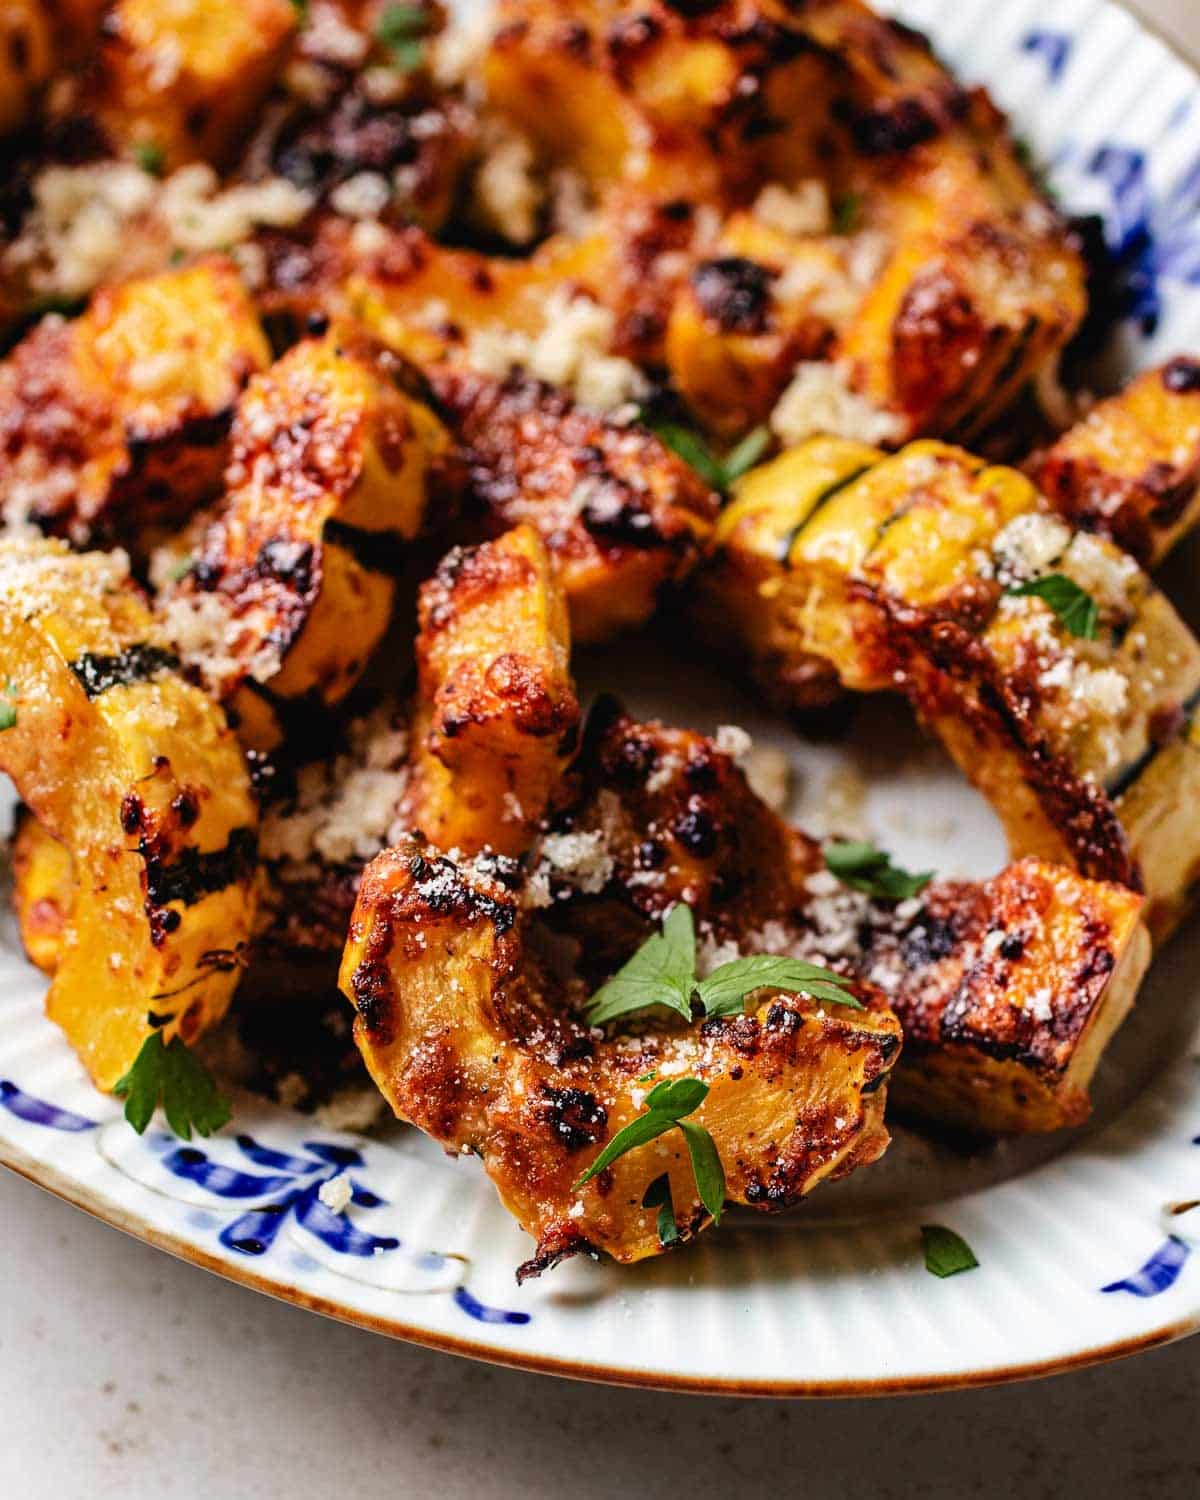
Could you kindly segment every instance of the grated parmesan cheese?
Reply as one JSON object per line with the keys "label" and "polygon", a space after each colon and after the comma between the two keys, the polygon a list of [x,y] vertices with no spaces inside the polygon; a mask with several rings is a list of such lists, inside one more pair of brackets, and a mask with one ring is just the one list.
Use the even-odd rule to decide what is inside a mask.
{"label": "grated parmesan cheese", "polygon": [[784,234],[798,236],[814,236],[828,234],[832,227],[829,195],[826,185],[818,179],[803,180],[790,189],[779,183],[769,183],[762,188],[752,207],[752,214],[763,224]]}
{"label": "grated parmesan cheese", "polygon": [[606,353],[614,334],[614,313],[588,298],[560,286],[547,297],[544,309],[545,327],[535,336],[499,327],[476,330],[465,352],[469,364],[484,373],[502,377],[521,367],[540,380],[570,391],[581,404],[597,411],[607,411],[644,398],[650,389],[647,379],[633,362]]}
{"label": "grated parmesan cheese", "polygon": [[814,435],[827,434],[876,445],[899,441],[903,434],[903,423],[901,417],[882,409],[850,387],[846,371],[838,365],[824,362],[805,362],[797,366],[791,382],[775,406],[769,421],[770,428],[786,446],[793,446]]}
{"label": "grated parmesan cheese", "polygon": [[338,1175],[322,1183],[318,1191],[319,1201],[334,1214],[343,1214],[352,1201],[353,1191],[349,1176],[341,1171]]}

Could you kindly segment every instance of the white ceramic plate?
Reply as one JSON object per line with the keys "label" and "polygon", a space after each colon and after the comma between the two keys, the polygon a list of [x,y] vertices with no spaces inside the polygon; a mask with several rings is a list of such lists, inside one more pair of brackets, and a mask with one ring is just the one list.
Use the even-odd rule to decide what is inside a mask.
{"label": "white ceramic plate", "polygon": [[[22,959],[10,923],[0,933],[0,1161],[102,1218],[218,1273],[366,1327],[492,1360],[579,1376],[702,1391],[835,1394],[932,1389],[1045,1373],[1157,1345],[1200,1325],[1200,1208],[1185,1208],[1200,1192],[1200,1075],[1192,1039],[1200,1004],[1200,935],[1193,926],[1159,959],[1136,1012],[1102,1066],[1093,1123],[1071,1136],[1000,1146],[970,1158],[901,1133],[883,1164],[820,1193],[787,1221],[736,1220],[689,1251],[629,1270],[579,1260],[518,1291],[512,1273],[530,1245],[497,1202],[475,1161],[450,1161],[413,1130],[367,1140],[321,1130],[310,1119],[245,1098],[221,1137],[187,1148],[154,1127],[139,1139],[121,1121],[117,1104],[93,1092],[63,1039],[41,1014],[42,981]],[[1100,212],[1130,271],[1130,314],[1112,357],[1126,371],[1200,344],[1200,80],[1109,0],[894,0],[886,7],[924,29],[965,78],[983,80],[1010,111],[1071,210]],[[804,746],[721,683],[686,673],[641,642],[584,665],[591,682],[623,690],[632,706],[704,728],[737,721],[796,754],[800,820],[831,770],[849,758],[872,783],[867,812],[879,838],[917,868],[985,876],[1003,863],[1003,845],[990,813],[891,708],[871,704],[847,746]],[[929,1219],[952,1226],[972,1244],[981,1268],[942,1282],[924,1271],[918,1226]],[[348,1173],[355,1197],[346,1215],[334,1215],[318,1197],[322,1182]],[[1172,565],[1171,593],[1188,608],[1196,578],[1195,550]]]}

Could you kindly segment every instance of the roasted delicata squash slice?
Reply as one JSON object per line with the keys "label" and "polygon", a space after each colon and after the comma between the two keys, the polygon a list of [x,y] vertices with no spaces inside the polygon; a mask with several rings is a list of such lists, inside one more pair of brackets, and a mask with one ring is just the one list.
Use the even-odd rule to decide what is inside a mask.
{"label": "roasted delicata squash slice", "polygon": [[53,315],[41,321],[0,365],[0,486],[8,522],[28,521],[82,545],[95,540],[137,541],[143,529],[176,523],[217,492],[228,453],[227,438],[232,409],[247,379],[269,363],[269,348],[252,305],[231,262],[214,257],[193,265],[107,287],[96,294],[84,314],[69,322]]}
{"label": "roasted delicata squash slice", "polygon": [[522,525],[477,548],[452,550],[420,592],[417,651],[418,689],[412,731],[411,777],[403,806],[406,822],[440,847],[473,854],[486,847],[502,855],[520,854],[529,844],[577,740],[579,709],[569,668],[569,625],[564,595],[538,533]]}
{"label": "roasted delicata squash slice", "polygon": [[[720,561],[702,585],[709,619],[727,634],[731,622],[781,696],[812,702],[837,682],[860,692],[900,687],[958,763],[994,804],[1016,853],[1070,862],[1085,874],[1145,889],[1151,931],[1164,936],[1181,914],[1200,867],[1200,830],[1177,810],[1193,806],[1200,786],[1194,719],[1200,696],[1200,645],[1130,556],[1048,513],[1032,483],[1013,470],[989,466],[957,449],[927,441],[886,459],[859,445],[818,438],[749,475],[719,525]],[[1038,592],[1046,587],[1068,595],[1060,612]]]}
{"label": "roasted delicata squash slice", "polygon": [[216,695],[234,704],[243,740],[257,748],[271,748],[281,738],[280,715],[296,703],[337,704],[357,682],[390,622],[396,595],[396,575],[416,537],[447,523],[458,495],[458,471],[450,436],[422,397],[411,371],[397,357],[366,343],[352,344],[333,335],[300,343],[250,385],[237,405],[224,498],[198,528],[193,550],[168,571],[158,602],[164,630]]}
{"label": "roasted delicata squash slice", "polygon": [[1200,361],[1182,357],[1134,378],[1122,392],[1095,405],[1081,421],[1028,463],[1027,471],[1057,511],[1076,527],[1110,537],[1148,569],[1155,567],[1200,514]]}
{"label": "roasted delicata squash slice", "polygon": [[692,470],[644,427],[612,421],[582,409],[561,393],[525,376],[502,379],[439,367],[430,378],[450,422],[467,451],[471,495],[485,507],[490,530],[526,523],[536,529],[548,550],[568,603],[573,638],[582,644],[601,641],[650,619],[665,588],[682,580],[698,562],[712,533],[717,500]]}
{"label": "roasted delicata squash slice", "polygon": [[590,1248],[629,1263],[661,1252],[656,1208],[644,1206],[648,1190],[665,1172],[681,1239],[691,1239],[710,1221],[698,1195],[684,1143],[677,1134],[623,1156],[583,1187],[577,1181],[605,1143],[642,1111],[648,1073],[695,1078],[708,1085],[708,1095],[691,1120],[708,1131],[723,1164],[728,1200],[770,1210],[793,1204],[820,1182],[877,1159],[888,1142],[882,1119],[887,1074],[899,1051],[899,1025],[869,985],[854,988],[865,1009],[823,1005],[797,995],[763,996],[747,1015],[676,1025],[652,1024],[637,1034],[600,1037],[576,1013],[579,987],[552,972],[529,933],[532,920],[506,885],[415,842],[393,848],[371,863],[363,878],[341,973],[341,986],[356,1008],[355,1035],[369,1070],[396,1114],[428,1132],[450,1151],[478,1153],[506,1205],[538,1245],[519,1275],[536,1274],[565,1256]]}
{"label": "roasted delicata squash slice", "polygon": [[1117,885],[1086,880],[1067,868],[1027,858],[987,882],[936,881],[905,902],[879,900],[840,882],[826,867],[822,846],[787,825],[751,792],[732,757],[704,735],[634,720],[603,704],[591,716],[571,789],[542,841],[531,852],[526,898],[557,931],[578,943],[585,963],[602,968],[623,962],[666,910],[685,899],[695,912],[703,961],[714,965],[743,950],[790,955],[878,984],[902,1024],[906,1046],[890,1086],[891,1097],[906,1113],[986,1133],[1042,1132],[1080,1123],[1089,1111],[1088,1087],[1102,1050],[1129,1010],[1150,956],[1141,896]]}
{"label": "roasted delicata squash slice", "polygon": [[1084,879],[1065,867],[1027,857],[986,883],[937,881],[921,893],[919,913],[907,923],[880,922],[871,933],[865,956],[901,1021],[905,1036],[904,1065],[895,1075],[892,1098],[897,1110],[986,1133],[1048,1132],[1082,1123],[1090,1114],[1089,1085],[1103,1051],[1131,1008],[1150,958],[1150,937],[1141,923],[1143,899],[1123,886]]}
{"label": "roasted delicata squash slice", "polygon": [[[66,900],[60,954],[47,1000],[48,1014],[61,1026],[98,1086],[108,1090],[131,1065],[152,1028],[190,1042],[221,1017],[230,1002],[253,917],[257,811],[241,751],[219,708],[184,678],[118,557],[69,553],[62,543],[0,543],[0,645],[8,725],[0,735],[0,767],[11,776],[26,807],[69,858],[78,882],[73,899]],[[62,889],[62,854],[44,848],[25,873],[38,887]],[[30,936],[33,904],[22,925]]]}
{"label": "roasted delicata squash slice", "polygon": [[[763,418],[788,381],[788,361],[829,358],[860,403],[891,416],[897,441],[928,432],[969,435],[995,418],[1030,379],[1051,366],[1086,311],[1082,262],[1061,221],[1041,197],[1019,160],[1003,118],[981,91],[967,92],[945,73],[921,38],[852,0],[833,0],[798,8],[770,0],[691,7],[620,0],[506,0],[484,65],[491,101],[534,141],[545,159],[582,171],[598,194],[633,191],[657,202],[705,203],[722,216],[748,208],[764,189],[785,196],[811,183],[843,208],[829,223],[790,211],[770,215],[785,231],[771,243],[735,229],[724,244],[690,246],[697,257],[667,340],[672,374],[699,414],[720,433]],[[708,293],[734,271],[740,295]],[[799,437],[797,397],[786,420],[793,440]],[[833,229],[852,231],[839,245]]]}
{"label": "roasted delicata squash slice", "polygon": [[278,74],[297,26],[298,10],[287,0],[174,0],[169,6],[158,0],[115,0],[106,13],[97,65],[85,82],[79,107],[91,115],[114,148],[129,153],[152,151],[167,171],[193,160],[224,162],[251,128],[253,117]]}

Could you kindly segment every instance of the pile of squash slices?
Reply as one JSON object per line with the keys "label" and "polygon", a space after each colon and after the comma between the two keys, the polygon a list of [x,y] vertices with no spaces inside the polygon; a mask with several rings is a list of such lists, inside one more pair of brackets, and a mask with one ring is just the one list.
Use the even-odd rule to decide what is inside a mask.
{"label": "pile of squash slices", "polygon": [[[231,1027],[337,1081],[368,1075],[393,1112],[457,1154],[475,1154],[536,1247],[522,1275],[584,1250],[629,1263],[694,1239],[731,1203],[775,1213],[883,1155],[888,1111],[981,1135],[1057,1131],[1087,1118],[1091,1078],[1157,947],[1187,914],[1200,870],[1200,645],[1149,575],[1200,514],[1200,362],[1182,354],[1099,402],[1069,394],[1097,309],[1079,236],[1048,200],[998,109],[950,76],[921,37],[854,0],[501,0],[468,26],[431,5],[354,0],[14,0],[0,17],[0,134],[11,170],[0,207],[0,765],[18,789],[13,898],[27,954],[51,978],[46,1005],[100,1090],[123,1092],[148,1045],[179,1056]],[[985,882],[907,876],[871,847],[808,837],[750,784],[746,737],[634,720],[610,697],[580,708],[571,651],[649,628],[812,724],[850,694],[897,693],[999,814],[1014,862]],[[715,973],[758,975],[710,1005]]]}

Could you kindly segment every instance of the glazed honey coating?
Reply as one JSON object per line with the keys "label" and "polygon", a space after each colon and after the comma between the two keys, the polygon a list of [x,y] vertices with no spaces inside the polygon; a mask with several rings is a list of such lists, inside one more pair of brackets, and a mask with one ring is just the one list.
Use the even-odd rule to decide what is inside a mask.
{"label": "glazed honey coating", "polygon": [[[1129,556],[1053,515],[1028,478],[939,443],[915,444],[890,459],[859,444],[816,438],[749,475],[721,519],[717,564],[701,583],[701,608],[725,640],[732,624],[774,695],[798,703],[826,698],[840,684],[861,692],[899,688],[1000,815],[1014,852],[1073,863],[1082,873],[1146,890],[1151,930],[1165,937],[1185,910],[1200,862],[1194,820],[1167,811],[1193,805],[1200,766],[1194,747],[1194,712],[1200,687],[1200,648],[1172,607]],[[1028,588],[1050,575],[1067,579],[1097,611],[1093,630],[1077,632]]]}
{"label": "glazed honey coating", "polygon": [[50,318],[35,327],[0,366],[0,481],[8,523],[28,521],[81,545],[91,542],[136,542],[157,528],[180,523],[197,506],[217,494],[228,455],[227,437],[233,407],[247,379],[270,363],[269,349],[253,305],[233,265],[220,257],[132,281],[97,292],[85,314],[72,321]]}
{"label": "glazed honey coating", "polygon": [[[152,1029],[191,1041],[221,1017],[232,999],[253,917],[257,811],[242,755],[220,709],[179,675],[177,663],[119,562],[97,554],[70,555],[59,543],[7,543],[0,547],[0,643],[12,721],[0,737],[0,763],[31,813],[69,858],[51,852],[22,872],[50,892],[69,867],[80,880],[74,895],[61,899],[61,953],[47,1000],[48,1014],[61,1026],[99,1087],[107,1089],[128,1069]],[[43,963],[49,960],[48,933],[43,929]],[[26,907],[26,932],[37,900]]]}
{"label": "glazed honey coating", "polygon": [[280,707],[306,699],[327,707],[341,702],[361,675],[392,618],[398,571],[417,537],[447,526],[457,503],[461,474],[448,433],[414,386],[411,373],[390,353],[331,333],[325,339],[301,342],[252,383],[237,405],[225,495],[210,515],[198,518],[161,587],[158,604],[164,630],[220,697],[235,699],[243,740],[260,749],[280,743]]}
{"label": "glazed honey coating", "polygon": [[728,1199],[770,1209],[792,1204],[818,1184],[876,1159],[888,1143],[882,1120],[886,1076],[899,1050],[899,1025],[867,985],[856,990],[868,1008],[824,1007],[797,995],[766,1000],[743,1018],[664,1027],[598,1040],[572,1009],[570,991],[539,959],[516,899],[503,884],[470,873],[430,848],[407,843],[378,856],[364,874],[342,969],[341,986],[356,1008],[355,1036],[371,1074],[397,1114],[426,1130],[451,1151],[478,1153],[507,1207],[538,1244],[520,1274],[529,1276],[589,1246],[626,1263],[662,1252],[654,1209],[643,1204],[649,1186],[666,1172],[682,1239],[691,1239],[707,1225],[682,1139],[628,1153],[584,1186],[576,1182],[603,1143],[641,1112],[646,1075],[698,1077],[710,1090],[694,1121],[710,1132],[724,1166]]}
{"label": "glazed honey coating", "polygon": [[[733,949],[789,954],[878,984],[904,1028],[905,1051],[892,1077],[892,1095],[906,1113],[988,1134],[1041,1132],[1079,1123],[1089,1113],[1088,1085],[1104,1046],[1129,1010],[1149,957],[1142,898],[1117,884],[1086,880],[1064,867],[1033,859],[1019,861],[988,882],[934,881],[918,897],[898,903],[879,900],[842,884],[826,868],[821,845],[781,821],[750,789],[731,756],[704,735],[631,719],[610,705],[594,712],[568,794],[543,845],[534,849],[533,887],[546,921],[578,943],[594,975],[624,961],[666,910],[681,900],[693,909],[708,962],[723,962]],[[577,852],[573,866],[560,857],[564,844]]]}

